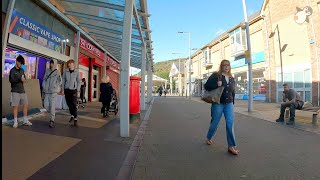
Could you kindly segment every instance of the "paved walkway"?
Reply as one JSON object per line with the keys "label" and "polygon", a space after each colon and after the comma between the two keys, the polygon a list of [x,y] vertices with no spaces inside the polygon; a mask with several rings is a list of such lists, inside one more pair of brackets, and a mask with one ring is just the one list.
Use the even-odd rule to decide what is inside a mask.
{"label": "paved walkway", "polygon": [[[56,127],[52,129],[48,127],[48,118],[45,114],[31,119],[32,127],[21,127],[14,129],[8,126],[2,126],[2,179],[7,180],[61,180],[65,179],[70,180],[97,180],[108,179],[112,180],[116,178],[129,150],[141,122],[137,117],[130,125],[130,138],[121,138],[119,131],[120,122],[118,117],[110,113],[110,118],[102,118],[100,111],[101,103],[93,103],[87,105],[86,109],[80,109],[78,127],[76,128],[68,125],[69,116],[66,116],[64,111],[57,112],[56,123]],[[146,111],[142,111],[141,117],[145,116]]]}
{"label": "paved walkway", "polygon": [[226,152],[227,148],[224,118],[221,122],[220,126],[214,139],[214,145],[208,146],[204,143],[210,120],[210,105],[177,97],[168,97],[166,98],[157,98],[154,103],[148,124],[145,133],[143,142],[136,162],[134,171],[132,175],[133,180],[145,179],[146,180],[159,179],[168,180],[197,179],[201,180],[212,179],[222,180],[225,179],[268,179],[320,179],[320,135],[318,134],[299,130],[275,123],[266,121],[239,113],[235,113],[235,130],[238,147],[240,151],[240,155],[238,157],[230,155]]}

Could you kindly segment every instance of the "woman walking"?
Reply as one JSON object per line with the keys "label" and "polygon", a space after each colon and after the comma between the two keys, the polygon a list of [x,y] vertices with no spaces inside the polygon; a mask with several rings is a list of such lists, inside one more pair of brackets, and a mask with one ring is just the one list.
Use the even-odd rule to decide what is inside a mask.
{"label": "woman walking", "polygon": [[227,139],[228,145],[228,152],[234,155],[238,155],[239,151],[236,148],[236,143],[234,131],[234,109],[233,103],[234,105],[235,89],[235,82],[233,77],[231,73],[230,62],[227,60],[222,60],[220,67],[218,72],[214,72],[209,78],[204,86],[207,91],[213,90],[223,86],[224,88],[220,100],[220,104],[216,103],[212,104],[211,109],[211,115],[212,119],[207,135],[207,139],[206,143],[209,145],[213,144],[212,138],[215,134],[219,124],[223,112],[226,122]]}
{"label": "woman walking", "polygon": [[102,105],[101,112],[103,115],[103,117],[108,117],[108,112],[110,107],[111,97],[112,91],[113,93],[113,88],[111,83],[109,82],[110,80],[109,76],[105,76],[104,78],[103,76],[102,83],[100,85],[100,102],[102,102]]}

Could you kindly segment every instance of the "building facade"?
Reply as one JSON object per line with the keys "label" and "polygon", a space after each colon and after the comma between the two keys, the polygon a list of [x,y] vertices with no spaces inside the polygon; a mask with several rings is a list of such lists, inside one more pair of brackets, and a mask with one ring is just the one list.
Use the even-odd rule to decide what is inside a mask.
{"label": "building facade", "polygon": [[[315,105],[319,105],[319,78],[320,74],[319,69],[320,33],[320,1],[302,0],[292,0],[289,6],[286,0],[266,0],[263,4],[261,10],[249,17],[249,23],[251,46],[253,85],[253,99],[258,100],[272,102],[280,102],[282,97],[283,83],[287,83],[299,93],[305,101],[310,101]],[[233,75],[236,82],[236,99],[248,99],[248,69],[245,56],[248,52],[246,50],[246,37],[244,21],[236,25],[195,52],[192,56],[192,65],[191,76],[192,88],[191,95],[199,97],[204,90],[203,86],[207,79],[213,72],[218,70],[221,60],[225,59],[230,60]],[[188,61],[185,67],[186,72],[185,81],[185,89],[188,89]]]}

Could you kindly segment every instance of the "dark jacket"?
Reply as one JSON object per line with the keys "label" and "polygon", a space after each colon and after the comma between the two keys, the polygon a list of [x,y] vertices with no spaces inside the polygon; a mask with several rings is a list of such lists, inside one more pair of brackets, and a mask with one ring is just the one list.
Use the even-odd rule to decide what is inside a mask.
{"label": "dark jacket", "polygon": [[22,68],[18,69],[15,67],[13,67],[10,71],[9,80],[11,84],[11,92],[20,93],[25,93],[24,86],[22,80],[21,81],[23,74],[26,79],[24,71]]}
{"label": "dark jacket", "polygon": [[233,103],[234,105],[235,91],[235,81],[233,77],[229,77],[229,83],[226,82],[225,77],[224,75],[218,78],[218,73],[216,72],[214,72],[209,78],[205,84],[204,86],[205,90],[210,91],[218,88],[218,84],[217,83],[219,78],[222,82],[222,86],[224,86],[224,89],[220,99],[220,103],[222,104]]}
{"label": "dark jacket", "polygon": [[111,83],[110,82],[108,83],[101,83],[100,86],[100,99],[102,103],[105,102],[110,102],[111,100],[111,95],[113,91],[113,88]]}

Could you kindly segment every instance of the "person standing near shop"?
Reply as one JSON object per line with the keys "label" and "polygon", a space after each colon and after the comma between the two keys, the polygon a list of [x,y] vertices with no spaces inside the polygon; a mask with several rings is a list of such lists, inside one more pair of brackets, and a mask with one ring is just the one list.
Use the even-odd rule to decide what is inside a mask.
{"label": "person standing near shop", "polygon": [[43,89],[44,99],[44,106],[50,114],[50,116],[49,127],[54,128],[55,112],[56,105],[56,101],[57,93],[61,91],[62,78],[61,77],[60,73],[55,67],[55,65],[54,60],[50,60],[50,67],[46,70],[43,81],[42,85]]}
{"label": "person standing near shop", "polygon": [[220,87],[224,87],[223,91],[220,98],[220,103],[213,103],[211,107],[211,117],[212,117],[209,129],[207,135],[207,139],[206,143],[209,145],[213,144],[212,138],[215,134],[219,124],[221,118],[223,113],[225,117],[226,123],[227,138],[228,146],[228,152],[234,155],[238,155],[239,151],[236,148],[236,143],[234,131],[234,109],[235,87],[235,81],[231,73],[230,62],[227,60],[222,60],[220,66],[219,71],[212,74],[207,81],[204,86],[207,91],[211,91]]}
{"label": "person standing near shop", "polygon": [[26,78],[23,68],[22,70],[22,65],[26,64],[24,59],[20,54],[16,59],[16,65],[10,70],[9,79],[9,80],[11,84],[11,99],[10,103],[13,108],[13,112],[14,120],[13,128],[17,128],[18,126],[18,119],[17,121],[18,115],[18,109],[19,105],[23,105],[23,125],[31,126],[32,124],[27,118],[28,105],[28,101],[26,93],[25,94],[24,83],[26,82]]}
{"label": "person standing near shop", "polygon": [[80,93],[80,98],[82,103],[86,103],[85,93],[86,89],[86,79],[84,78],[82,78],[81,86]]}
{"label": "person standing near shop", "polygon": [[71,117],[69,121],[70,123],[74,122],[73,126],[77,126],[77,120],[78,122],[77,115],[77,100],[78,96],[80,99],[80,92],[81,82],[79,73],[78,69],[75,69],[75,64],[73,59],[70,59],[67,63],[67,68],[63,74],[62,87],[63,94],[65,94],[65,98],[71,115]]}
{"label": "person standing near shop", "polygon": [[103,117],[108,117],[109,107],[110,109],[111,96],[114,90],[111,83],[110,84],[110,80],[109,76],[104,76],[100,85],[100,96],[99,101],[103,103],[102,104],[101,112],[103,115]]}

